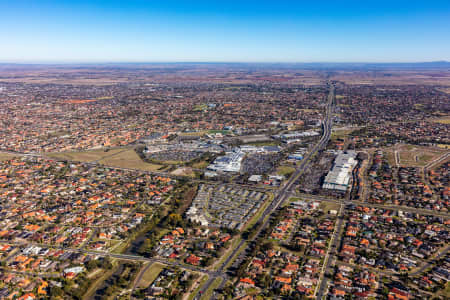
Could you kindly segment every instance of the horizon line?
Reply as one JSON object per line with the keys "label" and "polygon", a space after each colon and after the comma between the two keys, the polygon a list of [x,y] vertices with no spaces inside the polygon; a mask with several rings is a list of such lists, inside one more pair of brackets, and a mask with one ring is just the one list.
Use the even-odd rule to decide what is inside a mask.
{"label": "horizon line", "polygon": [[0,61],[0,65],[14,64],[15,65],[72,65],[76,64],[80,65],[107,64],[419,64],[442,63],[450,63],[450,61],[443,59],[444,60],[402,61],[203,61],[199,60],[187,61],[182,60],[164,61],[165,60],[157,61],[85,61],[41,61],[37,60],[25,61]]}

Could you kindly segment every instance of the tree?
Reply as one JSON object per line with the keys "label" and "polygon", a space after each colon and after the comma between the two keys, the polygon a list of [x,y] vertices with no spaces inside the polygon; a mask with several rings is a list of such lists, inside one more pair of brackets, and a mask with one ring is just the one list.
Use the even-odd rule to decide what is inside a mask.
{"label": "tree", "polygon": [[117,282],[117,285],[123,288],[125,288],[126,287],[128,282],[127,282],[125,278],[121,277],[120,277]]}
{"label": "tree", "polygon": [[62,297],[64,296],[64,292],[60,287],[56,286],[52,286],[50,290],[50,294],[51,298],[57,298]]}
{"label": "tree", "polygon": [[274,246],[272,242],[268,241],[269,242],[265,242],[261,247],[261,250],[264,252],[266,252],[273,249]]}
{"label": "tree", "polygon": [[213,263],[213,259],[212,257],[208,257],[203,260],[203,264],[205,267],[209,266]]}
{"label": "tree", "polygon": [[108,257],[105,257],[102,262],[101,267],[104,269],[111,269],[113,267],[111,261],[112,260]]}
{"label": "tree", "polygon": [[91,271],[98,267],[98,261],[93,259],[91,260],[87,263],[86,267],[88,271]]}
{"label": "tree", "polygon": [[182,220],[182,219],[181,215],[176,213],[173,213],[169,215],[169,223],[174,226],[177,226]]}
{"label": "tree", "polygon": [[113,294],[115,290],[114,286],[110,285],[104,290],[105,295],[107,295],[108,296]]}

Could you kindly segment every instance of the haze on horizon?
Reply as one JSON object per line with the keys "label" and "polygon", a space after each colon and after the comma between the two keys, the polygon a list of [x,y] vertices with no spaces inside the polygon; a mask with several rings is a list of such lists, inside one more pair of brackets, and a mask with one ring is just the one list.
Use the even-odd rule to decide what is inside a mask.
{"label": "haze on horizon", "polygon": [[322,1],[318,4],[311,1],[210,1],[149,1],[141,0],[119,1],[39,1],[10,1],[0,0],[0,62],[212,62],[410,62],[450,60],[450,1]]}

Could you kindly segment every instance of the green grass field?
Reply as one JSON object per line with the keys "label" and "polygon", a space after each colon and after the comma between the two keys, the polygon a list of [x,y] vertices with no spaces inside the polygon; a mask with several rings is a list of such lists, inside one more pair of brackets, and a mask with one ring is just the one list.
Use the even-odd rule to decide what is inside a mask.
{"label": "green grass field", "polygon": [[209,107],[205,104],[199,104],[195,105],[193,110],[196,111],[202,111],[207,109]]}
{"label": "green grass field", "polygon": [[244,231],[251,227],[256,223],[263,213],[264,211],[270,204],[273,200],[274,199],[274,195],[272,193],[268,193],[269,196],[262,206],[257,212],[244,227],[243,230]]}
{"label": "green grass field", "polygon": [[146,287],[150,285],[157,278],[160,273],[164,268],[164,265],[159,263],[153,263],[146,271],[143,275],[141,279],[137,284],[138,287]]}
{"label": "green grass field", "polygon": [[233,263],[240,254],[243,250],[244,251],[247,246],[247,242],[244,242],[237,252],[236,253],[224,268],[224,269],[228,269]]}
{"label": "green grass field", "polygon": [[202,300],[206,300],[210,299],[215,289],[218,288],[221,283],[223,279],[221,278],[216,278],[211,285],[205,292],[201,297],[200,299]]}
{"label": "green grass field", "polygon": [[295,172],[295,168],[287,166],[279,166],[277,169],[277,174],[284,176],[287,178],[293,173]]}
{"label": "green grass field", "polygon": [[331,138],[342,138],[347,136],[352,133],[352,132],[356,130],[356,128],[337,128],[332,130]]}
{"label": "green grass field", "polygon": [[334,210],[339,211],[340,206],[339,204],[334,202],[330,202],[322,201],[319,206],[319,208],[323,210],[326,213],[331,210]]}
{"label": "green grass field", "polygon": [[444,297],[447,297],[445,298],[450,299],[450,282],[447,282],[446,286],[443,292]]}
{"label": "green grass field", "polygon": [[207,275],[203,275],[203,277],[201,278],[199,283],[196,289],[189,295],[188,300],[193,300],[194,298],[200,290],[204,283],[208,280],[209,276]]}
{"label": "green grass field", "polygon": [[231,254],[232,252],[238,245],[242,239],[240,235],[238,235],[232,240],[232,244],[231,245],[218,261],[214,264],[214,268],[213,269],[215,270],[220,267]]}

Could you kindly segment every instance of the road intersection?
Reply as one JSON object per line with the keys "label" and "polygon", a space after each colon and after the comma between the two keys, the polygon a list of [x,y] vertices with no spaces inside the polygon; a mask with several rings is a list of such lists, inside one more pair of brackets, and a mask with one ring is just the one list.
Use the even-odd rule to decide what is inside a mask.
{"label": "road intersection", "polygon": [[[322,134],[320,140],[311,148],[292,175],[279,189],[270,189],[274,196],[272,202],[266,207],[255,223],[258,225],[254,233],[247,239],[243,238],[227,254],[227,258],[213,269],[198,267],[167,259],[149,258],[138,255],[112,253],[104,251],[94,251],[88,250],[83,247],[77,248],[71,248],[35,243],[9,243],[18,246],[32,245],[55,248],[104,257],[109,257],[127,261],[142,262],[147,264],[144,270],[140,271],[140,277],[152,263],[160,263],[208,275],[207,281],[198,289],[198,293],[193,297],[198,300],[211,286],[218,277],[222,279],[219,289],[223,288],[229,279],[228,270],[230,265],[239,261],[239,253],[246,250],[270,224],[269,216],[273,214],[287,201],[292,197],[300,197],[307,200],[333,202],[340,205],[337,221],[328,246],[321,270],[318,283],[314,292],[314,297],[321,300],[326,294],[328,286],[328,280],[325,275],[329,272],[335,261],[335,252],[339,245],[345,223],[343,217],[347,205],[352,204],[379,208],[400,210],[442,217],[449,217],[448,213],[432,211],[424,209],[382,204],[372,204],[362,201],[343,199],[339,199],[321,196],[297,193],[296,188],[298,180],[310,165],[314,156],[326,147],[331,137],[335,99],[335,86],[330,83],[325,111],[325,115],[322,125]],[[429,260],[415,270],[411,271],[409,275],[418,275],[430,266]],[[442,258],[450,250],[449,246],[437,253],[434,259]],[[165,173],[153,172],[146,173],[174,177]],[[441,157],[432,163],[440,162],[448,157],[448,153],[445,157]],[[45,157],[38,154],[27,154],[26,156]],[[95,161],[88,164],[97,166],[99,161]],[[135,169],[116,168],[116,169],[135,171]],[[136,279],[133,289],[139,281]],[[215,298],[214,293],[211,299]],[[238,186],[242,185],[232,184]],[[32,273],[34,275],[41,275]]]}

